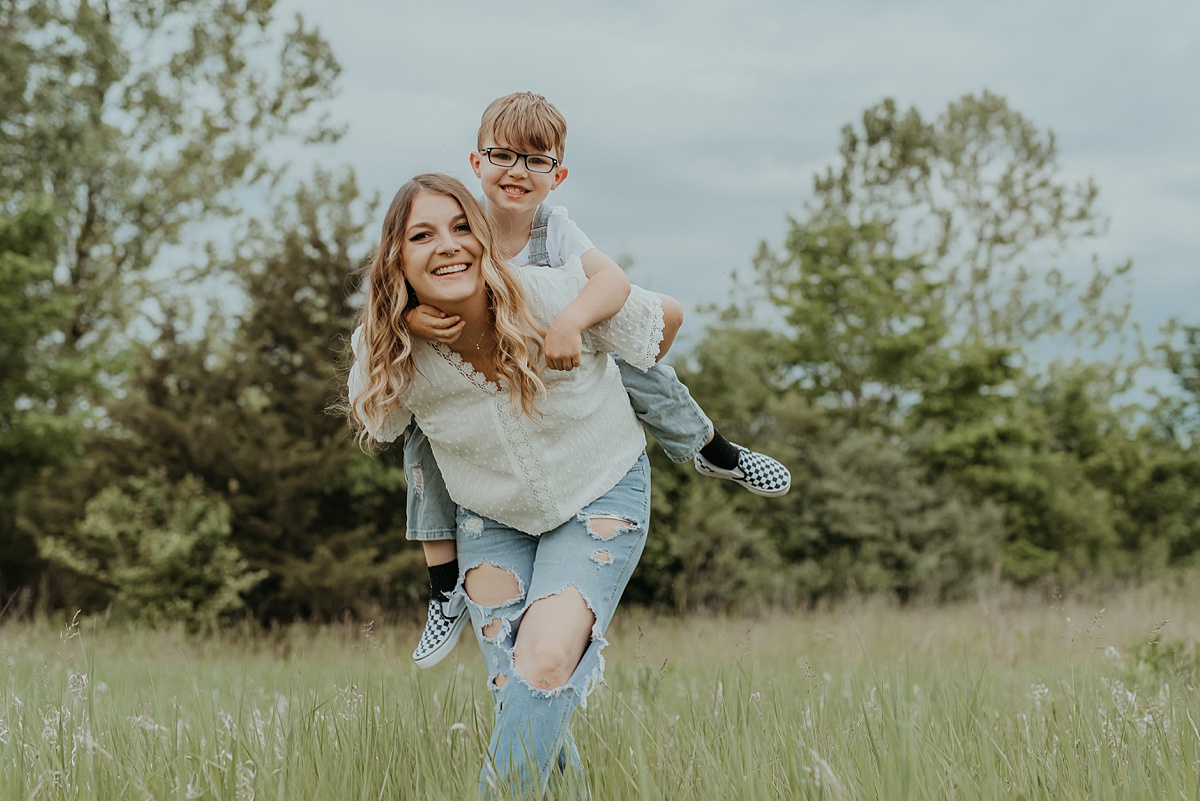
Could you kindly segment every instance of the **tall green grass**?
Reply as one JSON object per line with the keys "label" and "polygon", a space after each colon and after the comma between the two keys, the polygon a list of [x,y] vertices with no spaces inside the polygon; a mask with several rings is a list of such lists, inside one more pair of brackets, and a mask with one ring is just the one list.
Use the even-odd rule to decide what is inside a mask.
{"label": "tall green grass", "polygon": [[[1055,604],[1020,599],[940,608],[901,609],[867,601],[809,614],[677,620],[620,612],[611,633],[606,682],[572,724],[597,799],[1200,799],[1200,626],[1196,591],[1127,593],[1093,603]],[[408,659],[416,628],[294,628],[253,636],[245,632],[207,639],[85,622],[75,625],[11,623],[0,629],[0,799],[472,799],[493,713],[474,642],[465,640],[445,664],[419,672]]]}

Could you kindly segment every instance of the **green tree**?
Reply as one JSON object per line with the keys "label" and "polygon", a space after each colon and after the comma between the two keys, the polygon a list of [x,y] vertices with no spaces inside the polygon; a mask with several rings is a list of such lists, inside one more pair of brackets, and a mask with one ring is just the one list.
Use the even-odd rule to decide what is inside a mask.
{"label": "green tree", "polygon": [[1158,411],[1157,419],[1165,435],[1193,446],[1200,446],[1200,325],[1171,328],[1168,332],[1177,334],[1180,343],[1175,346],[1169,338],[1161,347],[1167,367],[1175,377],[1179,391],[1165,398]]}
{"label": "green tree", "polygon": [[89,378],[74,363],[57,360],[47,346],[69,311],[69,301],[53,283],[53,256],[56,232],[52,207],[46,202],[22,210],[13,217],[0,217],[0,556],[0,604],[18,588],[29,584],[36,577],[36,545],[20,523],[20,500],[23,489],[37,482],[45,469],[60,464],[79,452],[80,420],[57,413],[54,403],[66,391],[75,389]]}
{"label": "green tree", "polygon": [[828,405],[810,399],[792,383],[787,365],[781,364],[777,349],[763,347],[764,336],[755,319],[726,308],[678,372],[727,437],[776,456],[791,468],[794,488],[783,498],[759,498],[729,484],[698,478],[688,465],[671,465],[658,450],[651,451],[655,474],[652,535],[630,589],[630,598],[667,604],[677,610],[745,608],[811,603],[856,592],[879,592],[903,599],[947,599],[966,595],[997,566],[1004,525],[999,510],[974,498],[951,480],[930,477],[927,467],[884,432],[850,430],[846,417]]}
{"label": "green tree", "polygon": [[77,0],[0,0],[1,103],[0,164],[6,212],[49,193],[58,211],[54,279],[74,300],[59,328],[58,346],[74,358],[88,356],[112,370],[107,362],[151,293],[147,275],[169,249],[198,226],[238,214],[246,199],[239,191],[279,172],[266,158],[273,145],[289,136],[312,142],[334,136],[315,105],[329,97],[339,68],[323,40],[298,17],[292,28],[278,35],[272,23],[275,0],[131,0],[124,2]]}
{"label": "green tree", "polygon": [[1070,182],[1059,168],[1057,140],[1052,131],[1041,130],[998,95],[987,92],[954,100],[936,120],[927,120],[914,108],[902,112],[890,98],[864,111],[860,124],[843,128],[838,161],[815,180],[814,222],[849,220],[853,226],[878,225],[907,233],[899,249],[922,259],[933,267],[930,278],[945,285],[945,314],[954,341],[987,343],[1012,350],[1019,359],[1029,356],[1030,346],[1042,338],[1066,335],[1092,343],[1121,333],[1128,315],[1128,295],[1115,295],[1132,263],[1106,267],[1092,256],[1089,276],[1071,277],[1089,257],[1078,249],[1105,230],[1108,222],[1096,208],[1098,190],[1093,181]]}
{"label": "green tree", "polygon": [[1200,447],[1200,326],[1168,327],[1169,339],[1161,346],[1166,364],[1178,383],[1174,391],[1165,393],[1135,441],[1122,443],[1123,447],[1103,462],[1104,472],[1117,487],[1128,513],[1129,523],[1121,533],[1129,548],[1140,554],[1139,568],[1149,574],[1167,564],[1196,564],[1200,560]]}
{"label": "green tree", "polygon": [[[169,325],[172,306],[190,295],[205,264],[191,255],[204,235],[222,235],[254,200],[254,187],[274,188],[287,165],[273,155],[289,143],[329,142],[337,136],[319,106],[331,93],[339,68],[322,38],[298,17],[289,25],[275,21],[275,0],[0,0],[0,215],[12,219],[50,198],[54,232],[43,255],[46,268],[39,287],[56,305],[39,316],[37,369],[71,380],[40,381],[37,411],[48,427],[71,428],[70,417],[88,413],[83,456],[0,500],[5,509],[21,508],[14,533],[0,544],[0,564],[13,565],[31,551],[34,534],[63,535],[75,525],[88,498],[123,474],[144,474],[148,464],[114,475],[100,451],[123,437],[106,410],[122,389],[133,330],[144,331],[147,318]],[[34,579],[26,569],[19,582],[28,586]],[[71,453],[63,441],[59,461]],[[49,575],[52,594],[61,584]]]}
{"label": "green tree", "polygon": [[188,316],[168,317],[156,340],[140,347],[126,397],[112,404],[111,415],[120,436],[107,444],[108,471],[121,476],[149,464],[163,468],[174,482],[193,474],[229,506],[232,541],[254,569],[266,571],[268,577],[248,595],[254,613],[264,619],[333,618],[348,610],[368,615],[382,603],[413,600],[420,590],[421,549],[403,546],[404,484],[394,457],[372,458],[353,444],[345,417],[337,412],[346,383],[341,360],[354,319],[356,269],[362,258],[365,211],[352,176],[338,182],[322,174],[281,205],[269,224],[251,224],[223,272],[239,284],[246,307],[235,316],[213,315],[203,338],[187,337]]}
{"label": "green tree", "polygon": [[210,493],[192,476],[173,484],[161,470],[107,488],[90,501],[75,544],[51,538],[42,539],[43,557],[102,587],[114,618],[152,623],[183,623],[194,629],[209,628],[245,607],[242,595],[265,577],[265,571],[252,572],[238,550],[229,543],[229,512],[224,502]]}
{"label": "green tree", "polygon": [[[1096,460],[1129,431],[1107,410],[1126,376],[1117,362],[1071,367],[1050,364],[1036,355],[1043,343],[1063,337],[1091,344],[1121,334],[1129,306],[1116,292],[1129,264],[1102,269],[1094,259],[1090,278],[1074,282],[1067,277],[1081,247],[1105,228],[1093,182],[1073,183],[1062,178],[1054,133],[1040,130],[996,95],[961,97],[932,122],[887,100],[865,111],[859,125],[845,126],[838,161],[816,178],[808,217],[792,220],[780,253],[763,246],[755,263],[755,302],[769,308],[740,314],[775,361],[768,379],[777,390],[792,389],[834,414],[851,440],[862,434],[883,435],[871,457],[886,465],[891,446],[906,453],[892,468],[909,482],[910,498],[927,497],[927,513],[941,503],[961,503],[994,522],[988,499],[1002,508],[1005,574],[1027,582],[1056,571],[1066,578],[1128,562],[1121,554],[1121,504]],[[876,487],[872,464],[836,447],[819,474],[859,475],[864,487]],[[894,553],[864,560],[907,564]],[[782,324],[766,331],[755,320],[779,320]],[[856,500],[850,507],[865,514],[871,505]],[[903,504],[888,501],[884,507],[896,515]],[[829,504],[840,491],[828,486]],[[923,478],[913,459],[930,471]]]}
{"label": "green tree", "polygon": [[887,226],[871,222],[856,226],[844,221],[803,224],[793,220],[781,255],[762,246],[755,263],[758,282],[771,305],[780,310],[785,328],[769,339],[779,363],[788,365],[794,377],[793,384],[806,396],[833,409],[854,428],[892,430],[903,418],[904,407],[942,368],[940,344],[946,332],[941,309],[941,286],[926,279],[926,264],[917,258],[897,255],[894,232]]}

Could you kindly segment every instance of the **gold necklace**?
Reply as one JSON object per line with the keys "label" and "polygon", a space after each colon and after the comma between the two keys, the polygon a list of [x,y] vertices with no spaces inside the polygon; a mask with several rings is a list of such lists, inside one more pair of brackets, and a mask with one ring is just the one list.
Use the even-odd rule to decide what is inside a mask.
{"label": "gold necklace", "polygon": [[[465,337],[473,344],[475,350],[481,352],[481,343],[488,333],[486,327],[481,334],[478,341],[472,341],[469,336]],[[464,336],[466,336],[465,331],[464,332]]]}

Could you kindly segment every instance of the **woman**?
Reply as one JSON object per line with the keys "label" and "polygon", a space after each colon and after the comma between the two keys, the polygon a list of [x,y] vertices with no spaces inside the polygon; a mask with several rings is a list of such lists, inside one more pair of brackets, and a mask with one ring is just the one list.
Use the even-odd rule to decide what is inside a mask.
{"label": "woman", "polygon": [[[419,175],[398,191],[385,218],[380,247],[368,271],[367,296],[353,343],[355,361],[348,383],[352,414],[362,440],[394,441],[414,416],[430,441],[451,496],[458,505],[457,538],[462,586],[495,696],[497,716],[480,788],[509,787],[520,795],[540,795],[557,769],[582,770],[569,729],[570,717],[602,675],[605,630],[644,546],[649,512],[649,470],[642,433],[609,352],[615,351],[644,371],[656,361],[675,331],[665,331],[661,303],[655,295],[635,287],[620,313],[586,331],[582,364],[570,373],[545,368],[541,343],[550,320],[577,296],[587,280],[576,260],[560,270],[542,267],[508,268],[495,255],[484,211],[461,183],[445,175]],[[463,320],[462,335],[450,346],[412,337],[402,313],[420,302]]]}

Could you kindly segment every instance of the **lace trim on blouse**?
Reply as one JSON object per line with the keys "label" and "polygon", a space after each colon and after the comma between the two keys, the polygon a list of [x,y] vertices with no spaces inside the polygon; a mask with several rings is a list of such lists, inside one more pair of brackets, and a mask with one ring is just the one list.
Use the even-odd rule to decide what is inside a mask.
{"label": "lace trim on blouse", "polygon": [[652,316],[652,336],[640,362],[652,366],[658,361],[661,345],[664,339],[665,325],[664,311],[661,304],[653,304],[651,308]]}
{"label": "lace trim on blouse", "polygon": [[557,515],[557,509],[548,479],[519,418],[524,412],[514,409],[506,397],[498,396],[495,400],[505,434],[522,469],[522,475],[538,509],[544,520],[554,520]]}
{"label": "lace trim on blouse", "polygon": [[462,358],[459,354],[444,343],[436,342],[428,343],[459,373],[478,388],[493,396],[498,395],[501,391],[497,383],[490,380],[470,363]]}
{"label": "lace trim on blouse", "polygon": [[513,408],[509,391],[502,389],[452,349],[443,343],[430,343],[439,354],[457,371],[474,385],[489,395],[495,404],[505,435],[522,469],[522,476],[540,512],[546,520],[555,519],[557,509],[548,479],[536,455],[534,448],[521,424],[520,417],[524,412]]}

